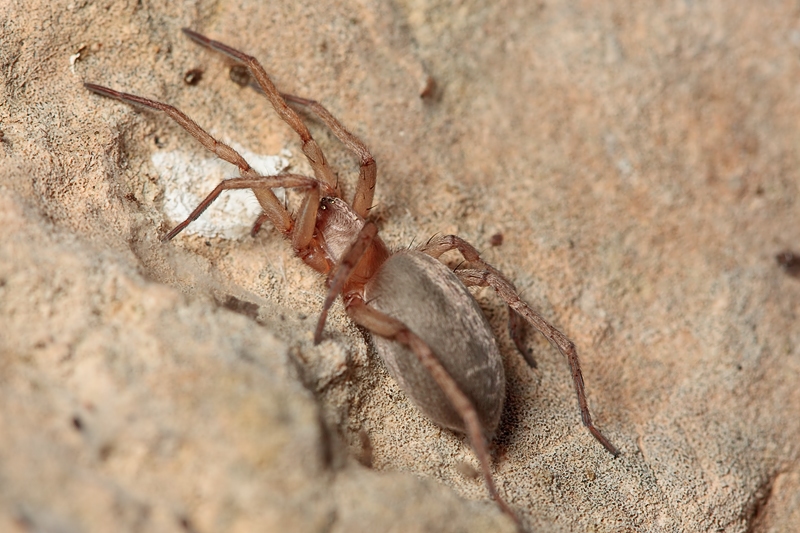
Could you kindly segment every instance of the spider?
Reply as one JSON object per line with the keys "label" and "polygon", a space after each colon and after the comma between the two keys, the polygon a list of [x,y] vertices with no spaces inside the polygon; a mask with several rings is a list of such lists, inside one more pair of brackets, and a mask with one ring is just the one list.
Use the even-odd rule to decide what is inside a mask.
{"label": "spider", "polygon": [[[520,299],[513,284],[480,257],[478,250],[456,235],[436,236],[418,248],[390,251],[378,235],[377,225],[366,219],[372,204],[377,175],[377,164],[364,143],[347,130],[325,107],[312,100],[279,92],[260,63],[253,57],[189,29],[182,30],[194,42],[224,54],[246,67],[279,116],[297,133],[315,177],[292,174],[261,176],[231,147],[218,141],[179,110],[169,105],[86,82],[86,89],[104,96],[166,113],[211,152],[239,168],[240,176],[222,181],[190,215],[162,238],[170,241],[199,216],[226,189],[252,189],[263,210],[252,228],[253,235],[268,221],[291,242],[294,252],[310,267],[327,277],[328,290],[313,338],[319,344],[328,312],[335,299],[341,295],[346,313],[357,324],[371,332],[376,350],[385,362],[389,372],[413,402],[436,424],[467,435],[478,459],[490,497],[519,525],[519,519],[498,493],[491,474],[488,444],[497,430],[505,398],[505,374],[497,342],[486,319],[467,287],[492,287],[508,305],[511,336],[530,365],[535,365],[520,341],[524,322],[530,323],[564,355],[569,363],[583,423],[594,437],[615,457],[620,451],[594,426],[589,412],[578,355],[573,342]],[[331,168],[300,116],[288,103],[304,107],[317,116],[360,161],[359,178],[351,205],[344,201]],[[296,218],[287,211],[271,190],[279,186],[306,191]],[[441,255],[454,249],[465,259],[461,267],[452,271],[440,261]]]}

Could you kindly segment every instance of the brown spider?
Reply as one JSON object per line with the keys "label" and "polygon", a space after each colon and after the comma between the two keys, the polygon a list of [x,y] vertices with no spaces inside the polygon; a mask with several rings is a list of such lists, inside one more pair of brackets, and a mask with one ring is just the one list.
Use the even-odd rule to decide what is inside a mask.
{"label": "brown spider", "polygon": [[[467,286],[491,286],[509,307],[512,336],[528,362],[534,364],[521,345],[523,319],[533,325],[568,359],[583,421],[593,436],[615,457],[620,452],[592,423],[587,403],[578,356],[573,343],[520,299],[512,283],[482,259],[474,247],[455,235],[435,237],[416,249],[391,252],[377,235],[377,225],[365,219],[372,204],[376,180],[376,163],[367,148],[318,102],[278,92],[261,64],[253,57],[185,28],[184,33],[195,42],[225,54],[245,66],[280,116],[300,136],[303,151],[313,169],[314,178],[293,174],[259,176],[237,151],[215,139],[178,109],[169,105],[88,83],[84,85],[95,93],[166,113],[218,157],[237,166],[242,176],[222,181],[183,222],[167,233],[163,240],[170,240],[199,216],[226,189],[252,189],[264,211],[254,223],[253,235],[266,220],[291,241],[295,253],[309,266],[326,276],[329,289],[315,332],[315,344],[320,342],[327,313],[337,296],[342,296],[347,314],[359,325],[373,333],[373,341],[393,378],[428,417],[439,425],[467,434],[478,458],[488,490],[503,511],[520,524],[515,514],[498,494],[491,473],[487,441],[492,439],[499,423],[505,397],[505,374],[497,344],[487,321]],[[305,106],[333,131],[337,138],[361,160],[359,178],[352,206],[343,201],[336,180],[322,152],[300,117],[286,102]],[[295,220],[271,191],[277,187],[289,187],[308,191]],[[453,272],[437,259],[449,250],[459,251],[466,263]]]}

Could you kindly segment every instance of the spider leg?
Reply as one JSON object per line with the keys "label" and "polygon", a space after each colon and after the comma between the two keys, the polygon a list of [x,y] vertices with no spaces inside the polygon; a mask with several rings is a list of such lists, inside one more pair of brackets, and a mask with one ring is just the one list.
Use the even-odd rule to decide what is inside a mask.
{"label": "spider leg", "polygon": [[265,213],[261,213],[254,223],[251,229],[251,237],[255,237],[260,230],[263,225],[268,219]]}
{"label": "spider leg", "polygon": [[455,249],[459,251],[472,268],[457,270],[455,273],[466,286],[491,286],[509,307],[521,315],[549,340],[565,357],[569,363],[583,423],[594,437],[615,457],[619,455],[619,451],[600,431],[593,423],[588,406],[578,354],[573,342],[520,299],[512,283],[505,278],[499,271],[481,259],[477,250],[465,240],[453,235],[435,238],[419,250],[437,258],[447,251]]}
{"label": "spider leg", "polygon": [[341,294],[347,281],[377,235],[377,226],[371,222],[366,222],[356,238],[342,257],[341,262],[331,272],[328,279],[329,289],[315,330],[314,343],[318,345],[321,340],[324,325],[330,308],[338,295]]}
{"label": "spider leg", "polygon": [[335,196],[339,197],[336,179],[321,149],[311,135],[307,127],[300,117],[286,102],[278,91],[265,70],[255,57],[248,55],[225,44],[211,39],[185,27],[182,31],[191,39],[197,43],[222,53],[246,66],[251,74],[255,79],[277,113],[300,137],[302,144],[302,150],[311,165],[317,179],[338,192]]}
{"label": "spider leg", "polygon": [[452,405],[464,421],[468,436],[481,465],[482,474],[490,494],[504,513],[510,516],[521,529],[519,518],[498,493],[490,470],[490,456],[486,439],[477,411],[469,399],[460,389],[457,383],[447,371],[427,344],[403,323],[368,306],[358,293],[345,294],[345,307],[348,315],[358,324],[375,334],[400,343],[411,349],[445,394]]}
{"label": "spider leg", "polygon": [[[182,112],[173,106],[131,94],[118,91],[91,83],[85,83],[84,86],[91,91],[100,95],[165,113],[194,137],[207,149],[222,159],[238,167],[243,178],[257,178],[258,174],[236,150],[224,143],[218,141]],[[272,222],[276,228],[284,234],[288,234],[292,227],[292,221],[288,212],[281,204],[269,187],[261,186],[252,188],[264,212],[264,217]]]}
{"label": "spider leg", "polygon": [[162,240],[168,241],[173,238],[192,222],[196,220],[219,196],[223,191],[236,189],[267,190],[277,187],[319,190],[319,183],[315,179],[295,174],[282,174],[284,175],[270,176],[241,177],[222,180],[190,214],[186,219],[172,229]]}
{"label": "spider leg", "polygon": [[375,160],[364,143],[344,127],[326,108],[316,101],[284,93],[280,95],[287,101],[305,106],[318,116],[343,144],[360,159],[359,179],[353,201],[352,207],[360,217],[366,218],[369,209],[371,208],[377,179],[377,168]]}

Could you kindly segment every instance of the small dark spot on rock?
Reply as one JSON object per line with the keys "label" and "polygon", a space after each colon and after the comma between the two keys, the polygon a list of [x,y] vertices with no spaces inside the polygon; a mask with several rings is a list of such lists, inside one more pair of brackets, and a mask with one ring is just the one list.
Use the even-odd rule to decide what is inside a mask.
{"label": "small dark spot on rock", "polygon": [[437,84],[435,78],[429,75],[425,79],[424,84],[420,92],[420,98],[425,99],[432,99],[436,96],[437,88]]}
{"label": "small dark spot on rock", "polygon": [[196,532],[198,530],[194,526],[189,518],[182,515],[177,517],[178,518],[178,522],[181,528],[186,531],[192,533]]}
{"label": "small dark spot on rock", "polygon": [[137,206],[141,206],[141,204],[134,194],[132,193],[128,193],[124,195],[125,199],[130,202],[137,205]]}
{"label": "small dark spot on rock", "polygon": [[222,301],[222,306],[225,308],[253,319],[257,319],[259,308],[257,304],[243,300],[229,294],[223,303]]}
{"label": "small dark spot on rock", "polygon": [[775,258],[779,266],[783,268],[786,274],[800,279],[800,255],[789,250],[784,250],[776,255]]}
{"label": "small dark spot on rock", "polygon": [[229,74],[229,78],[235,83],[241,87],[245,87],[249,85],[251,80],[248,68],[242,65],[233,65],[230,69]]}
{"label": "small dark spot on rock", "polygon": [[183,79],[186,84],[192,86],[197,85],[201,81],[204,71],[198,68],[193,68],[195,69],[188,70],[184,75]]}
{"label": "small dark spot on rock", "polygon": [[80,417],[76,415],[72,417],[71,422],[74,429],[80,432],[83,430],[83,423]]}
{"label": "small dark spot on rock", "polygon": [[111,455],[113,451],[113,445],[110,443],[105,443],[99,448],[98,455],[101,461],[106,461]]}

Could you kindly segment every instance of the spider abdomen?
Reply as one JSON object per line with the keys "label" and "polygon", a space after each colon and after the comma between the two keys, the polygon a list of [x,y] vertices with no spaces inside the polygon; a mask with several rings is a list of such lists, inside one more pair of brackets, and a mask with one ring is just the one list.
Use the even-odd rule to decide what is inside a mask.
{"label": "spider abdomen", "polygon": [[[505,373],[495,337],[486,318],[469,291],[447,267],[437,260],[419,251],[401,251],[389,257],[365,287],[365,299],[371,307],[401,321],[427,344],[476,409],[487,438],[491,439],[499,423],[505,397]],[[402,344],[373,335],[373,341],[389,372],[415,404],[435,423],[462,433],[466,432],[463,419],[413,352]]]}

